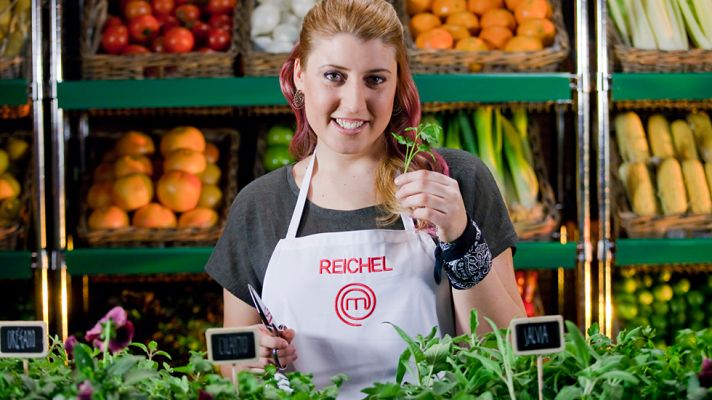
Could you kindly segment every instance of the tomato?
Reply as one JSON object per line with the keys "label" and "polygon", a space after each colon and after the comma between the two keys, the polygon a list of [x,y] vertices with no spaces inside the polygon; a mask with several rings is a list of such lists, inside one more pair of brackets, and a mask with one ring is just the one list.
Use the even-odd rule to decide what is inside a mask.
{"label": "tomato", "polygon": [[101,41],[102,47],[107,54],[120,54],[128,44],[128,39],[129,37],[128,30],[125,25],[109,26],[103,34]]}
{"label": "tomato", "polygon": [[185,4],[180,6],[175,9],[175,15],[185,26],[191,27],[195,22],[199,20],[200,16],[200,9],[196,6],[192,4]]}
{"label": "tomato", "polygon": [[191,30],[197,43],[206,43],[211,29],[209,25],[201,21],[196,21]]}
{"label": "tomato", "polygon": [[168,15],[172,14],[174,7],[174,0],[151,0],[151,4],[153,11],[154,15],[158,16],[159,15]]}
{"label": "tomato", "polygon": [[223,51],[227,50],[230,46],[231,42],[231,35],[226,30],[215,28],[211,28],[208,37],[208,47],[214,50],[219,51]]}
{"label": "tomato", "polygon": [[209,27],[221,29],[231,32],[232,30],[233,19],[231,16],[223,14],[217,14],[210,17],[208,23]]}
{"label": "tomato", "polygon": [[123,25],[123,21],[118,17],[109,15],[106,20],[104,24],[104,28],[102,32],[106,30],[109,27],[114,26],[118,26]]}
{"label": "tomato", "polygon": [[156,36],[160,28],[160,24],[158,20],[151,15],[143,15],[132,19],[129,23],[129,30],[131,38],[136,42],[143,43],[151,39]]}
{"label": "tomato", "polygon": [[121,53],[125,55],[136,54],[143,54],[150,53],[150,52],[146,47],[139,45],[131,44],[124,48],[123,53]]}
{"label": "tomato", "polygon": [[165,52],[164,43],[163,45],[164,39],[162,36],[159,36],[154,39],[151,44],[151,50],[156,53],[163,53]]}
{"label": "tomato", "polygon": [[175,16],[171,15],[161,15],[157,16],[157,18],[161,26],[161,32],[165,32],[171,28],[175,27],[180,26],[180,22]]}
{"label": "tomato", "polygon": [[192,33],[188,29],[181,27],[174,27],[167,31],[164,37],[163,44],[166,52],[173,53],[183,53],[190,52],[194,45],[194,38]]}
{"label": "tomato", "polygon": [[140,0],[132,0],[127,3],[124,9],[124,16],[128,22],[129,21],[136,17],[143,15],[151,15],[152,12],[150,4],[146,1]]}
{"label": "tomato", "polygon": [[233,12],[236,5],[236,0],[209,0],[206,7],[206,11],[210,14],[229,14]]}

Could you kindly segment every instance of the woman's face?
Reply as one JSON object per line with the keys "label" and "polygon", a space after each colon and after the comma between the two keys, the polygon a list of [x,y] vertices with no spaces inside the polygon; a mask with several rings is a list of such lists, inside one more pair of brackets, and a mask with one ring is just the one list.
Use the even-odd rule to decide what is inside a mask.
{"label": "woman's face", "polygon": [[341,33],[329,38],[317,38],[305,66],[296,61],[294,78],[297,89],[302,90],[305,97],[305,111],[308,123],[317,136],[319,146],[340,154],[359,155],[370,153],[379,146],[383,146],[384,132],[391,119],[397,83],[397,66],[395,49],[380,40],[363,41],[350,34]]}

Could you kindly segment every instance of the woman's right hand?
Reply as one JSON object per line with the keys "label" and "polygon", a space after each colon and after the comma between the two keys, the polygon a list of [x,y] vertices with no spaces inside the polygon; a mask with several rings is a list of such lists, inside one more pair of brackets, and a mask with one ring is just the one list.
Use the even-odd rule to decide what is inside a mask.
{"label": "woman's right hand", "polygon": [[[294,345],[291,343],[295,335],[295,330],[288,328],[280,331],[281,336],[276,336],[262,324],[257,324],[250,327],[259,330],[260,341],[258,352],[259,357],[255,362],[247,364],[242,364],[235,367],[235,371],[248,370],[254,372],[263,373],[266,365],[275,363],[273,355],[273,349],[277,349],[277,354],[282,367],[285,367],[292,363],[298,358]],[[224,376],[230,376],[232,373],[232,365],[224,365],[220,367]]]}

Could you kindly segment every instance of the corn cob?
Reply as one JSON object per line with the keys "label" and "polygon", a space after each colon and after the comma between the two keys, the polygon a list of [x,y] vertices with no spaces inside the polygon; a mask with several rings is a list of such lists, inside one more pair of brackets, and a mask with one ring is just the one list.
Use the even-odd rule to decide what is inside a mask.
{"label": "corn cob", "polygon": [[648,139],[653,156],[663,159],[667,158],[674,157],[674,152],[669,123],[665,117],[659,114],[657,114],[650,117],[648,121]]}
{"label": "corn cob", "polygon": [[704,169],[699,160],[682,160],[682,170],[687,190],[688,197],[690,201],[690,209],[692,213],[699,214],[707,214],[712,212],[712,201],[710,197],[710,192],[704,174]]}
{"label": "corn cob", "polygon": [[632,208],[634,213],[640,216],[655,216],[658,212],[658,208],[654,191],[650,175],[645,163],[641,162],[636,162],[632,163],[625,163],[620,166],[619,172],[622,182],[624,182]]}
{"label": "corn cob", "polygon": [[682,171],[679,162],[674,158],[665,158],[658,167],[656,178],[657,182],[658,196],[660,200],[663,215],[683,214],[687,209],[688,203],[684,185]]}
{"label": "corn cob", "polygon": [[649,157],[649,150],[644,129],[641,121],[638,115],[632,111],[627,113],[619,114],[615,119],[614,126],[615,124],[616,135],[620,151],[624,161],[629,162],[646,162]]}
{"label": "corn cob", "polygon": [[688,125],[684,120],[676,120],[671,125],[672,137],[673,143],[677,157],[683,160],[698,160],[695,142],[692,131]]}
{"label": "corn cob", "polygon": [[687,119],[689,125],[692,130],[701,158],[707,162],[712,162],[712,123],[707,113],[701,111],[688,114]]}
{"label": "corn cob", "polygon": [[712,162],[708,162],[706,163],[705,164],[705,172],[707,180],[708,187],[710,191],[710,195],[712,198]]}

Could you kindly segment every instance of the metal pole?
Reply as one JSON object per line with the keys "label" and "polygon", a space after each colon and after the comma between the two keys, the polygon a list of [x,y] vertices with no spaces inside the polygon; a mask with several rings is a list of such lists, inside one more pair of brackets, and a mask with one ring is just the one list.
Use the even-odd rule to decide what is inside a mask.
{"label": "metal pole", "polygon": [[605,0],[597,0],[596,17],[597,65],[596,75],[598,144],[598,177],[599,239],[597,247],[597,256],[599,264],[600,277],[599,302],[602,308],[599,312],[599,321],[602,331],[610,337],[612,333],[611,279],[612,255],[611,251],[610,206],[610,162],[609,139],[609,82],[607,38],[607,6]]}
{"label": "metal pole", "polygon": [[588,21],[588,0],[577,0],[576,5],[576,66],[577,112],[577,163],[578,167],[577,182],[577,203],[578,221],[580,233],[579,246],[579,288],[583,285],[583,293],[577,289],[579,300],[579,312],[583,304],[583,328],[588,329],[592,321],[592,287],[591,272],[592,250],[590,234],[590,181],[589,177],[590,169],[590,102],[589,97],[591,88],[589,70]]}
{"label": "metal pole", "polygon": [[42,310],[41,314],[42,320],[49,325],[49,287],[47,270],[49,266],[47,254],[47,237],[46,204],[44,134],[44,85],[42,26],[42,0],[33,0],[31,6],[31,94],[34,138],[34,186],[33,203],[36,245],[35,266],[41,270],[40,277]]}
{"label": "metal pole", "polygon": [[[66,247],[66,220],[65,216],[66,206],[65,175],[65,142],[64,115],[58,104],[57,88],[59,83],[63,80],[62,59],[62,10],[63,4],[61,0],[50,0],[50,97],[52,132],[53,195],[54,233],[53,237],[54,241],[53,267],[58,270],[59,282],[63,282],[62,277],[65,273],[64,254]],[[66,302],[63,300],[60,309],[60,324],[62,337],[66,337],[67,329],[67,323]],[[60,299],[67,299],[66,285],[60,285]]]}

